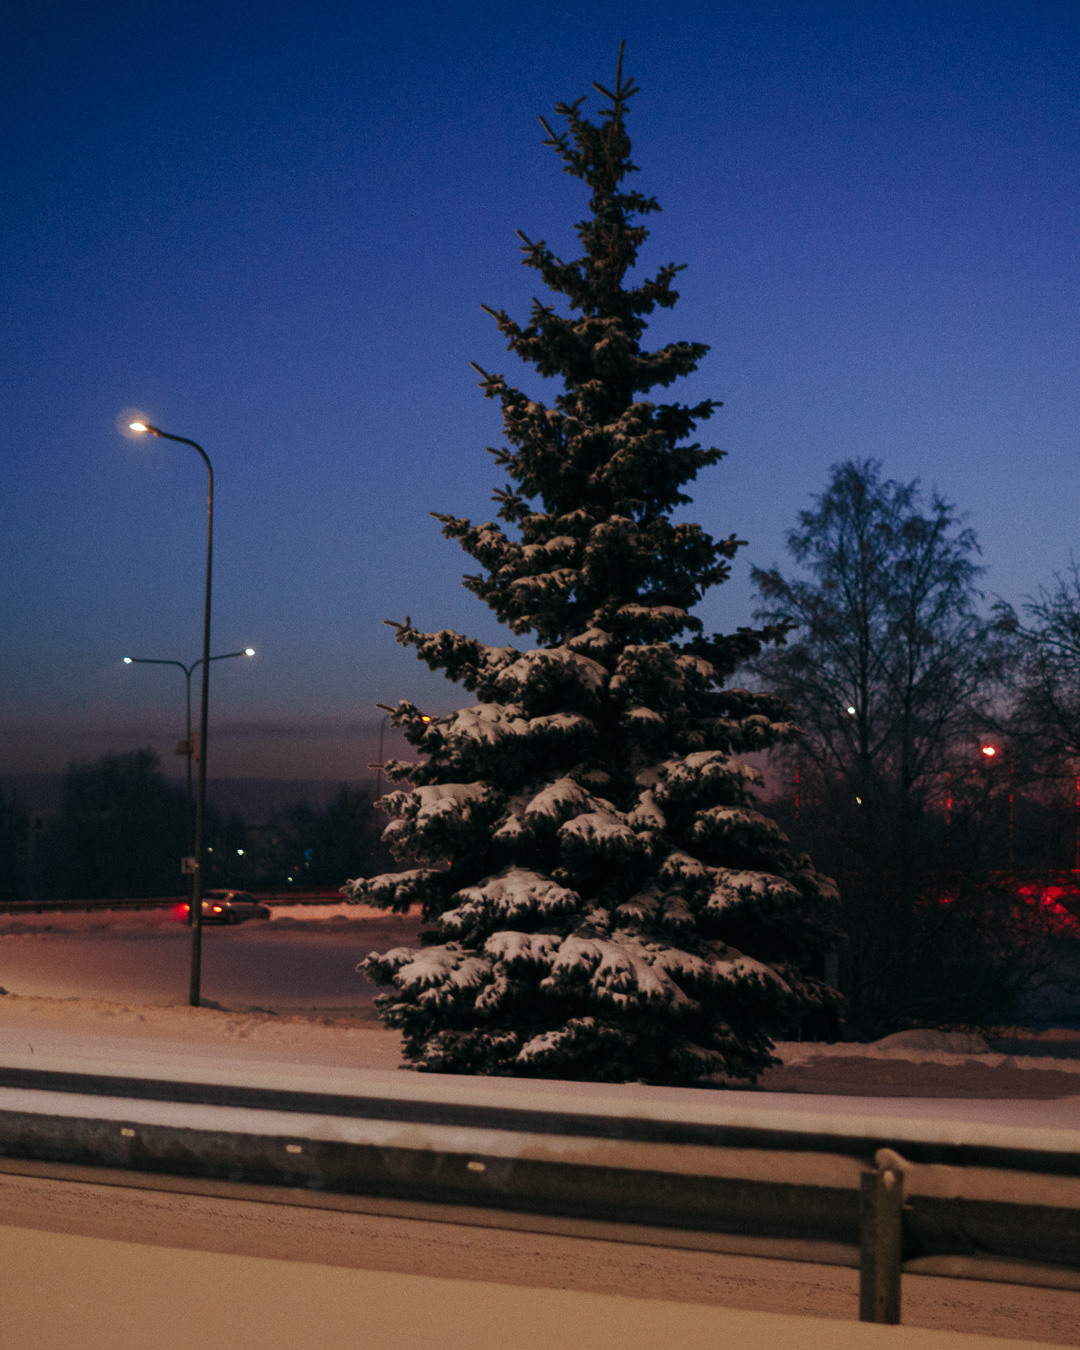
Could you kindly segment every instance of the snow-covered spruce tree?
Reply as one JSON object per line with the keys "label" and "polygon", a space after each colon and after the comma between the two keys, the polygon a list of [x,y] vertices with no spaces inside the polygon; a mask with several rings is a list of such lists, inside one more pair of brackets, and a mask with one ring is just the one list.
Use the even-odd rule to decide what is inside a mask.
{"label": "snow-covered spruce tree", "polygon": [[370,955],[361,969],[394,992],[379,996],[381,1018],[402,1031],[410,1065],[428,1071],[693,1085],[715,1074],[752,1078],[772,1062],[770,1037],[834,996],[811,972],[832,939],[833,889],[752,804],[759,774],[732,756],[769,747],[794,733],[776,699],[721,686],[737,665],[782,629],[707,638],[690,610],[708,588],[726,579],[738,540],[715,541],[696,525],[674,522],[669,513],[690,501],[679,489],[722,453],[683,441],[716,406],[647,402],[641,395],[694,370],[707,347],[683,342],[643,351],[644,315],[676,302],[674,264],[636,286],[623,285],[647,233],[634,219],[659,209],[653,199],[621,188],[632,166],[624,121],[634,86],[619,73],[599,125],[582,116],[581,101],[556,107],[569,131],[544,130],[567,170],[591,189],[591,216],[576,227],[585,255],[565,263],[541,242],[524,241],[525,262],[568,302],[571,318],[536,300],[526,326],[491,310],[512,351],[565,386],[550,408],[482,370],[484,394],[500,401],[508,448],[491,451],[513,482],[495,494],[503,525],[436,516],[484,571],[464,581],[515,634],[535,633],[537,648],[492,647],[449,631],[423,634],[408,621],[396,625],[398,640],[477,697],[475,705],[433,720],[403,701],[391,718],[426,762],[387,764],[390,779],[413,784],[381,800],[392,819],[383,837],[399,856],[429,863],[421,868],[347,883],[350,898],[403,912],[416,903],[431,926],[422,947]]}

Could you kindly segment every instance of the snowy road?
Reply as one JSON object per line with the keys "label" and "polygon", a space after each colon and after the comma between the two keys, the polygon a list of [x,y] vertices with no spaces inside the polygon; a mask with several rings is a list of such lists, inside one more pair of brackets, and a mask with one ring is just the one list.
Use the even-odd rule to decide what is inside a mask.
{"label": "snowy road", "polygon": [[[370,1009],[377,990],[355,971],[356,964],[371,951],[415,941],[418,920],[342,906],[275,909],[274,918],[233,927],[206,926],[203,933],[202,988],[205,1001],[228,1008],[311,1009]],[[166,910],[0,916],[0,986],[15,994],[59,999],[74,998],[153,1004],[186,1002],[190,953],[190,930]]]}
{"label": "snowy road", "polygon": [[[31,1230],[189,1250],[260,1257],[469,1282],[491,1282],[519,1289],[585,1291],[631,1298],[852,1320],[857,1316],[857,1272],[844,1268],[422,1221],[319,1210],[0,1174],[0,1221],[14,1235]],[[904,1324],[1080,1347],[1080,1293],[907,1275],[904,1293]],[[515,1327],[502,1345],[527,1347],[537,1343]],[[191,1311],[205,1312],[197,1294]]]}

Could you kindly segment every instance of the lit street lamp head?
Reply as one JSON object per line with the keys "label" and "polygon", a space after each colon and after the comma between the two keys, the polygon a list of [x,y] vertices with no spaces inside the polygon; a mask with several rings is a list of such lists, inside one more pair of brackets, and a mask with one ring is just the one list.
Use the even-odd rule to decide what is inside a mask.
{"label": "lit street lamp head", "polygon": [[245,649],[244,654],[249,657],[254,656],[255,652],[254,648],[249,647]]}

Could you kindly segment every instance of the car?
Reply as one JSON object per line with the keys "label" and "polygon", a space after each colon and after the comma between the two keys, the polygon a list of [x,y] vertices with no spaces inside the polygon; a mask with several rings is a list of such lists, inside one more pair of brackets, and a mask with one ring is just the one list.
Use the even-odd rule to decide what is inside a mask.
{"label": "car", "polygon": [[[258,918],[267,919],[272,916],[269,907],[257,901],[248,893],[236,890],[210,890],[202,897],[202,924],[219,923],[233,925],[249,919]],[[189,921],[190,907],[189,903],[181,903],[176,910],[177,919]]]}

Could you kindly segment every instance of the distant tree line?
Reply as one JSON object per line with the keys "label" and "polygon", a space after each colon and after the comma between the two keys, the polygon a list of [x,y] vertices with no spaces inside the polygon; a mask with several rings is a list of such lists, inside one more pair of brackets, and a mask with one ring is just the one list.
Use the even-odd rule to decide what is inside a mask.
{"label": "distant tree line", "polygon": [[1021,995],[1055,974],[1071,930],[1080,933],[1077,885],[1058,887],[1076,915],[1034,904],[1028,878],[1076,868],[1080,823],[1080,575],[1075,567],[1021,607],[983,604],[976,535],[941,496],[923,497],[918,484],[885,480],[878,461],[860,460],[835,465],[826,489],[786,538],[796,572],[754,569],[753,579],[761,599],[757,619],[788,628],[788,638],[747,667],[752,680],[790,704],[802,734],[771,760],[777,796],[772,809],[785,829],[840,886],[844,940],[835,954],[850,1027],[869,1036],[916,1023],[994,1022],[1009,1017]]}
{"label": "distant tree line", "polygon": [[[187,890],[187,878],[181,874],[181,859],[191,852],[191,822],[185,789],[165,779],[155,751],[144,748],[69,766],[63,780],[59,810],[38,831],[31,828],[32,815],[18,793],[0,792],[0,900],[55,899],[104,899],[181,896]],[[381,827],[370,790],[343,783],[327,806],[316,808],[302,800],[273,816],[267,825],[249,826],[238,812],[225,815],[208,802],[206,821],[206,885],[275,890],[336,889],[346,880],[387,866],[379,841]]]}

